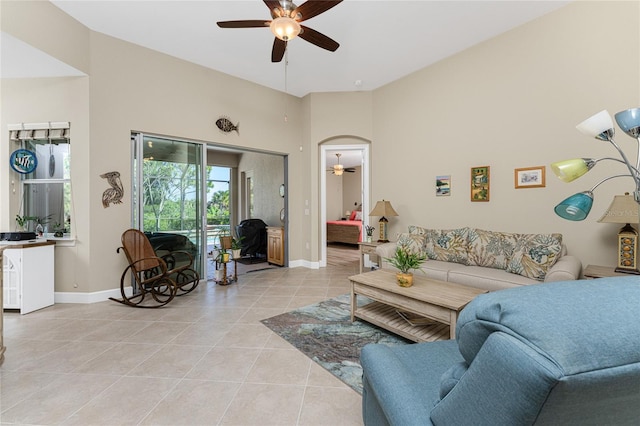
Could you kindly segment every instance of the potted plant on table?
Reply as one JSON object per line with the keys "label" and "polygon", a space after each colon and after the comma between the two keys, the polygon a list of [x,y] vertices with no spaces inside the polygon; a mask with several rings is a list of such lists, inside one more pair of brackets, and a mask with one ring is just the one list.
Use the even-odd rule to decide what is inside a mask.
{"label": "potted plant on table", "polygon": [[366,238],[366,242],[372,242],[372,238],[375,227],[368,225],[365,226]]}
{"label": "potted plant on table", "polygon": [[244,236],[240,237],[236,237],[232,238],[231,245],[232,255],[234,259],[238,259],[241,257],[242,241],[244,237]]}
{"label": "potted plant on table", "polygon": [[427,259],[425,254],[414,252],[403,246],[397,246],[394,257],[390,258],[385,258],[390,264],[400,271],[396,274],[396,279],[399,286],[404,287],[409,287],[413,285],[413,273],[409,270],[420,269],[421,264]]}
{"label": "potted plant on table", "polygon": [[221,247],[221,248],[218,249],[218,254],[216,260],[220,263],[225,263],[229,262],[229,259],[230,255],[227,251],[227,249],[225,249]]}

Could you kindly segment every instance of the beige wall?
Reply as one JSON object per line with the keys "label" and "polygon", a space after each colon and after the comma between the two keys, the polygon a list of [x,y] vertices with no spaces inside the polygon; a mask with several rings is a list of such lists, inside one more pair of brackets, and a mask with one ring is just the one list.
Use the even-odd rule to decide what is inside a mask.
{"label": "beige wall", "polygon": [[[106,163],[112,169],[125,171],[122,181],[126,188],[130,187],[129,164],[130,160],[128,134],[132,129],[242,147],[263,149],[284,154],[291,152],[299,138],[300,120],[295,111],[289,112],[289,125],[283,126],[281,113],[272,105],[282,105],[285,96],[281,93],[96,33],[92,33],[91,112],[91,155],[92,169],[99,171]],[[118,243],[118,233],[93,227],[91,236],[104,243],[104,248],[96,243],[97,257],[91,257],[103,264],[110,261],[109,270],[120,270],[123,262],[120,257],[109,256]],[[117,213],[103,209],[95,199],[90,206],[90,215],[101,223],[111,222],[114,229],[124,229],[129,225],[130,206],[125,205]],[[240,133],[221,134],[215,126],[215,120],[222,115],[229,116],[233,122],[241,122]],[[301,170],[297,157],[292,155],[289,164],[293,170]],[[108,278],[98,286],[104,289],[113,287]],[[99,186],[100,181],[95,172],[90,178]],[[273,190],[273,196],[277,198],[277,185]],[[300,102],[295,97],[289,103]]]}
{"label": "beige wall", "polygon": [[347,210],[352,211],[358,209],[362,202],[362,166],[353,167],[356,171],[353,173],[343,173],[343,188],[342,211],[343,217]]}
{"label": "beige wall", "polygon": [[238,169],[239,174],[251,172],[253,177],[254,209],[253,218],[257,218],[262,220],[269,226],[282,226],[280,219],[280,211],[284,206],[284,200],[279,194],[279,187],[284,181],[284,160],[283,156],[261,154],[257,153],[245,153],[242,156]]}
{"label": "beige wall", "polygon": [[[372,92],[345,92],[343,93],[314,93],[305,97],[305,105],[308,109],[308,128],[303,129],[304,136],[311,147],[309,160],[310,170],[319,170],[321,165],[320,154],[320,145],[369,145],[372,137]],[[304,223],[309,225],[311,251],[308,258],[316,262],[321,257],[321,230],[324,225],[320,220],[321,212],[320,173],[310,173],[304,178],[309,180],[309,200],[310,214]]]}
{"label": "beige wall", "polygon": [[[602,164],[580,180],[568,185],[557,180],[547,167],[547,188],[515,190],[513,186],[513,168],[547,165],[552,161],[579,156],[598,157],[614,155],[608,145],[579,135],[573,126],[604,107],[613,112],[640,105],[640,8],[637,2],[578,2],[372,92],[318,93],[300,99],[288,96],[288,122],[278,105],[284,105],[287,95],[87,30],[73,23],[48,2],[17,2],[8,8],[2,3],[2,29],[89,73],[89,77],[70,79],[2,80],[1,104],[0,161],[8,162],[7,124],[16,122],[71,121],[74,189],[78,242],[63,255],[56,281],[56,291],[95,292],[117,288],[125,260],[115,253],[121,231],[130,225],[131,204],[126,191],[124,204],[103,209],[100,201],[105,185],[99,174],[118,169],[126,190],[130,189],[130,131],[135,130],[214,143],[264,150],[288,156],[289,232],[289,260],[298,265],[314,266],[320,258],[320,231],[319,146],[328,143],[371,143],[371,200],[390,199],[400,216],[390,220],[391,235],[414,223],[434,227],[474,226],[516,232],[563,232],[570,252],[579,256],[584,263],[615,264],[614,243],[618,226],[595,223],[614,195],[632,189],[631,181],[617,180],[598,187],[592,215],[581,223],[564,222],[552,213],[553,205],[571,194],[585,189],[619,167],[615,164]],[[491,200],[487,203],[469,202],[469,168],[491,165]],[[15,175],[0,167],[0,227],[12,227],[17,205],[8,188]],[[213,123],[222,114],[242,123],[240,134],[221,134]],[[435,175],[452,175],[452,196],[435,198]],[[28,21],[33,13],[65,29],[51,32]],[[635,147],[634,141],[621,133],[617,139],[625,149]]]}
{"label": "beige wall", "polygon": [[332,173],[328,172],[326,174],[326,187],[325,191],[326,197],[326,216],[327,220],[338,220],[344,216],[343,203],[343,176],[337,176]]}
{"label": "beige wall", "polygon": [[[601,163],[587,175],[569,185],[559,181],[548,167],[551,162],[576,157],[603,157],[617,155],[609,144],[585,137],[576,131],[575,125],[600,110],[607,109],[613,114],[624,109],[640,106],[640,2],[577,2],[375,91],[373,104],[372,185],[373,199],[389,199],[400,216],[390,220],[390,235],[404,231],[409,223],[438,228],[469,226],[513,232],[561,232],[571,254],[578,255],[584,264],[616,265],[615,245],[618,226],[596,222],[616,194],[633,190],[632,179],[612,180],[597,188],[591,216],[581,222],[564,221],[554,214],[553,207],[569,195],[588,189],[602,178],[616,172],[625,173],[624,166],[611,162]],[[491,193],[489,202],[470,202],[470,167],[491,165]],[[514,189],[514,168],[546,165],[546,189]],[[452,175],[451,197],[436,197],[434,188],[436,175]],[[637,142],[618,131],[617,141],[634,157]]]}

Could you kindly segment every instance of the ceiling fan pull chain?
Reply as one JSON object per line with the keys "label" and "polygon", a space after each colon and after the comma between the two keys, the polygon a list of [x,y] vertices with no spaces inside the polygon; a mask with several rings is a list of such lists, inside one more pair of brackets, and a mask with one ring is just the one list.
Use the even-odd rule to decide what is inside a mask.
{"label": "ceiling fan pull chain", "polygon": [[[288,88],[287,84],[288,76],[288,45],[287,43],[285,47],[284,66],[284,81],[285,95],[288,95]],[[285,97],[285,108],[284,119],[285,123],[288,122],[287,105],[288,107],[288,97]]]}

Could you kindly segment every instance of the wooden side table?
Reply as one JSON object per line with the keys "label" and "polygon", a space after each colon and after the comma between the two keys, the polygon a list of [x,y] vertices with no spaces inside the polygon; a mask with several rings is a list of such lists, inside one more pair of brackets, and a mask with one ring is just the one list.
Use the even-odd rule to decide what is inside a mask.
{"label": "wooden side table", "polygon": [[602,278],[605,277],[632,276],[635,274],[621,273],[615,272],[615,267],[611,266],[587,265],[583,273],[584,277],[588,279]]}
{"label": "wooden side table", "polygon": [[[216,259],[216,271],[218,268],[218,264],[222,262],[223,272],[223,276],[221,280],[214,280],[218,285],[225,286],[237,281],[237,259],[231,258],[226,262],[220,261],[219,263]],[[234,274],[228,276],[227,266],[230,262],[234,262]]]}
{"label": "wooden side table", "polygon": [[359,272],[363,274],[364,266],[364,256],[368,254],[369,255],[376,255],[376,247],[384,243],[374,242],[358,242],[360,253]]}

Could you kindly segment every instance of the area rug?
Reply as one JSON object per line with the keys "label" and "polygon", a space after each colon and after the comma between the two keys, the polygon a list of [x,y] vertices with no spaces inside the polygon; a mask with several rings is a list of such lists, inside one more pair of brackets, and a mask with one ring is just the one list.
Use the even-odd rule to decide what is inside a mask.
{"label": "area rug", "polygon": [[[362,394],[362,369],[359,362],[361,348],[369,343],[380,343],[390,345],[404,345],[412,342],[368,323],[358,320],[353,323],[350,320],[350,296],[347,294],[298,309],[293,311],[260,321],[296,348],[358,392]],[[366,299],[359,297],[358,303],[370,303]]]}

